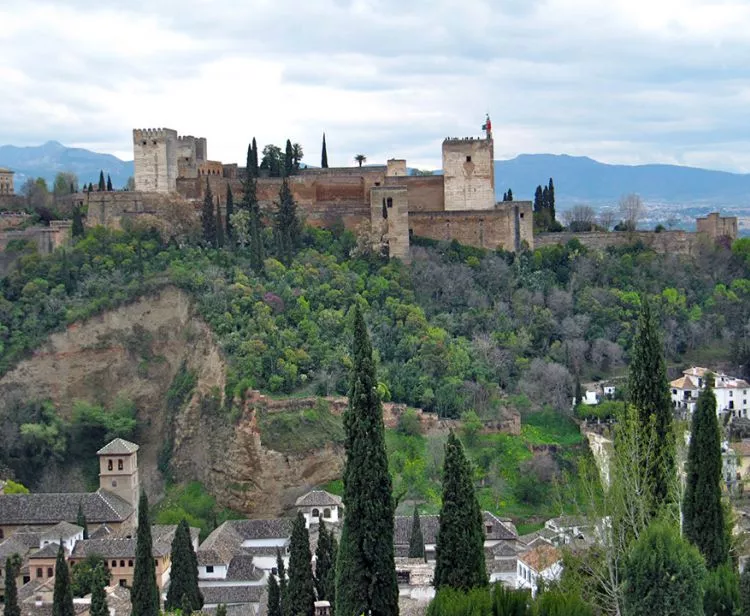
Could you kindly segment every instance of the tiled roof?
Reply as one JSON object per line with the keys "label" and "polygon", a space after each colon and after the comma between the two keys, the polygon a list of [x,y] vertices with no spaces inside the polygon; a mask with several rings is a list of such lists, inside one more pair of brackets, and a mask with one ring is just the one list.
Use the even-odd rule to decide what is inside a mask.
{"label": "tiled roof", "polygon": [[17,539],[15,535],[0,543],[0,567],[4,565],[5,561],[14,554],[17,554],[22,557],[29,551],[29,546]]}
{"label": "tiled roof", "polygon": [[[408,545],[410,542],[413,520],[413,516],[396,516],[394,522],[394,543],[397,545]],[[437,534],[439,526],[439,516],[435,515],[421,515],[420,522],[423,538],[425,544],[436,544]]]}
{"label": "tiled roof", "polygon": [[56,542],[52,542],[47,544],[40,549],[30,554],[29,558],[39,559],[43,558],[47,559],[56,557],[59,549],[59,544]]}
{"label": "tiled roof", "polygon": [[234,520],[226,522],[241,536],[243,540],[280,538],[287,538],[291,537],[293,521],[291,518],[279,518],[275,519]]}
{"label": "tiled roof", "polygon": [[102,448],[97,453],[97,455],[129,455],[138,451],[139,447],[138,445],[120,438],[116,438]]}
{"label": "tiled roof", "polygon": [[241,546],[243,539],[237,532],[234,527],[230,522],[225,522],[214,530],[198,548],[197,553],[198,564],[202,566],[223,564],[228,565],[234,555],[242,552]]}
{"label": "tiled roof", "polygon": [[[483,513],[483,520],[485,527],[485,538],[489,540],[502,539],[516,539],[518,534],[514,524],[509,519],[502,519],[489,512],[485,511]],[[487,527],[491,525],[492,527],[491,531],[488,534]]]}
{"label": "tiled roof", "polygon": [[226,577],[226,581],[258,581],[262,580],[264,576],[264,572],[255,567],[253,563],[253,555],[242,554],[233,557],[229,565]]}
{"label": "tiled roof", "polygon": [[108,537],[114,533],[113,529],[106,524],[103,524],[98,527],[93,532],[89,533],[89,539],[100,539]]}
{"label": "tiled roof", "polygon": [[342,506],[342,502],[341,498],[322,490],[313,490],[298,498],[295,503],[297,507],[315,507],[338,506]]}
{"label": "tiled roof", "polygon": [[69,538],[83,532],[83,528],[74,524],[64,521],[62,521],[45,531],[41,536],[41,540],[57,540]]}
{"label": "tiled roof", "polygon": [[744,456],[750,456],[750,440],[744,440],[734,443],[730,443],[731,448],[737,455]]}
{"label": "tiled roof", "polygon": [[79,507],[81,506],[88,523],[123,522],[133,514],[133,507],[116,495],[101,489],[93,493],[41,493],[0,495],[0,519],[5,524],[56,524],[61,521],[69,521],[76,520]]}
{"label": "tiled roof", "polygon": [[81,559],[94,555],[98,555],[106,559],[115,559],[119,558],[128,559],[134,559],[136,548],[136,538],[106,538],[104,539],[98,539],[80,540],[76,542],[70,558]]}
{"label": "tiled roof", "polygon": [[677,379],[670,382],[670,385],[672,388],[684,390],[694,390],[698,389],[698,385],[694,382],[690,376],[685,375]]}
{"label": "tiled roof", "polygon": [[561,555],[558,549],[551,545],[547,544],[541,544],[526,552],[519,556],[519,560],[528,565],[538,573],[543,571],[560,560]]}
{"label": "tiled roof", "polygon": [[257,585],[208,586],[199,588],[204,597],[204,604],[209,605],[215,605],[221,603],[227,604],[254,603],[259,603],[264,593],[265,585],[259,584]]}
{"label": "tiled roof", "polygon": [[13,533],[12,538],[16,541],[24,544],[29,549],[37,548],[40,544],[42,535],[46,530],[47,527],[25,526],[20,527]]}

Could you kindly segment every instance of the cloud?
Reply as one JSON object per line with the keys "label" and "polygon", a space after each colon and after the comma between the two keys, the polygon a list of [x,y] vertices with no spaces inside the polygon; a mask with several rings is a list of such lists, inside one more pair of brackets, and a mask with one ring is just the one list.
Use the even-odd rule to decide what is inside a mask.
{"label": "cloud", "polygon": [[364,152],[373,163],[395,155],[415,166],[438,168],[442,137],[478,134],[486,112],[492,113],[497,157],[511,157],[524,152],[549,152],[591,156],[607,162],[673,162],[750,172],[750,131],[744,122],[750,96],[750,77],[744,63],[750,54],[750,5],[742,1],[702,0],[429,0],[129,0],[5,0],[0,7],[0,75],[5,91],[0,100],[0,140],[22,146],[52,139],[130,157],[132,127],[170,126],[185,134],[207,136],[210,158],[231,162],[242,161],[249,139],[283,144],[286,138],[303,143],[310,165],[318,162],[321,134],[326,130],[331,164],[352,164],[353,155]]}

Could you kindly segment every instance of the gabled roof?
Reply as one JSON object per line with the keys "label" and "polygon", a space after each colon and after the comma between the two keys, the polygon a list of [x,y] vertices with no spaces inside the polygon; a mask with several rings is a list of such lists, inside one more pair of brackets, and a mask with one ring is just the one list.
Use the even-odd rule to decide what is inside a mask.
{"label": "gabled roof", "polygon": [[139,447],[138,445],[120,438],[116,438],[113,440],[98,451],[97,450],[97,455],[129,455],[138,451]]}
{"label": "gabled roof", "polygon": [[297,499],[295,505],[298,507],[315,507],[338,506],[342,506],[342,499],[338,496],[329,493],[323,490],[313,490],[302,496]]}
{"label": "gabled roof", "polygon": [[685,375],[670,382],[670,387],[677,389],[686,390],[695,390],[699,388],[697,383],[693,381],[692,377]]}
{"label": "gabled roof", "polygon": [[78,534],[83,532],[83,528],[74,524],[64,521],[62,521],[42,533],[41,538],[43,540],[59,541],[61,538],[65,539],[73,537]]}
{"label": "gabled roof", "polygon": [[59,544],[56,542],[52,542],[45,545],[45,546],[31,554],[29,557],[30,559],[45,558],[55,558],[59,550]]}
{"label": "gabled roof", "polygon": [[525,552],[519,556],[519,560],[528,565],[538,573],[540,573],[561,560],[561,554],[557,548],[549,544],[543,543]]}
{"label": "gabled roof", "polygon": [[233,557],[229,565],[226,576],[226,581],[259,581],[263,579],[264,575],[263,571],[255,567],[252,555],[241,554]]}
{"label": "gabled roof", "polygon": [[[108,537],[97,539],[80,540],[76,542],[71,557],[76,559],[94,555],[99,555],[105,558],[125,558],[130,559],[135,558],[136,544],[137,540],[132,530],[122,530]],[[162,557],[170,554],[172,542],[178,525],[153,525],[151,529],[152,539],[152,553],[154,557]],[[197,537],[199,529],[191,528],[191,534],[193,538]]]}
{"label": "gabled roof", "polygon": [[279,539],[291,537],[293,519],[289,518],[279,518],[275,519],[232,520],[227,522],[243,540],[266,539],[278,538]]}
{"label": "gabled roof", "polygon": [[264,593],[265,585],[260,584],[256,585],[241,585],[213,586],[199,587],[204,599],[204,604],[209,605],[213,605],[221,603],[227,604],[250,603],[259,603]]}
{"label": "gabled roof", "polygon": [[233,556],[242,552],[241,546],[243,539],[228,521],[223,523],[213,531],[210,534],[200,546],[196,552],[198,564],[202,566],[215,565],[229,565]]}
{"label": "gabled roof", "polygon": [[29,547],[23,542],[17,539],[15,535],[0,543],[0,563],[4,563],[8,558],[14,554],[18,554],[22,559],[29,550]]}
{"label": "gabled roof", "polygon": [[61,521],[69,521],[76,520],[79,507],[81,507],[88,523],[122,522],[128,519],[134,512],[134,508],[120,497],[110,492],[101,489],[93,493],[40,493],[0,495],[0,519],[4,524],[25,525],[56,524]]}
{"label": "gabled roof", "polygon": [[[516,528],[512,521],[508,519],[502,519],[487,511],[483,511],[483,517],[485,536],[485,540],[494,540],[501,539],[505,540],[512,539],[516,539],[518,535]],[[490,526],[492,527],[490,531],[486,528]]]}
{"label": "gabled roof", "polygon": [[[413,515],[407,516],[396,516],[394,522],[394,545],[409,545],[410,541],[413,521]],[[437,534],[439,526],[439,516],[435,515],[420,515],[420,522],[423,538],[425,544],[435,544],[437,539]]]}

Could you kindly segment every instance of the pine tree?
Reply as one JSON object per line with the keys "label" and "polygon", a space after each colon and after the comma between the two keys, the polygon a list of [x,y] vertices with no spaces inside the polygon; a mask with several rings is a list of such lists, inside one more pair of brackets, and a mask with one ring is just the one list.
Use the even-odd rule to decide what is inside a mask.
{"label": "pine tree", "polygon": [[158,589],[156,582],[150,522],[148,507],[148,501],[145,493],[141,493],[138,508],[138,521],[135,564],[131,594],[132,610],[132,616],[158,616],[160,604]]}
{"label": "pine tree", "polygon": [[75,206],[73,209],[73,213],[71,233],[73,238],[82,237],[84,234],[84,228],[82,216],[81,211],[79,206]]}
{"label": "pine tree", "polygon": [[102,564],[98,564],[94,572],[92,579],[91,599],[90,616],[109,616],[109,609],[108,607],[105,588],[107,583]]}
{"label": "pine tree", "polygon": [[692,418],[691,435],[687,458],[686,485],[683,503],[683,534],[696,545],[703,555],[710,570],[728,562],[729,553],[728,532],[725,523],[721,492],[722,470],[721,440],[716,412],[716,400],[712,387],[712,378],[710,374],[705,388],[699,395],[696,408]]}
{"label": "pine tree", "polygon": [[106,190],[109,192],[113,191],[113,187],[110,175],[108,173],[106,183]]}
{"label": "pine tree", "polygon": [[323,133],[322,151],[321,158],[321,168],[328,168],[328,161],[326,141],[325,133]]}
{"label": "pine tree", "polygon": [[675,502],[674,487],[676,480],[675,451],[676,445],[673,427],[673,414],[662,344],[656,319],[647,300],[643,297],[640,314],[633,343],[628,380],[629,401],[637,408],[643,443],[653,442],[654,446],[644,463],[647,468],[654,512],[661,507]]}
{"label": "pine tree", "polygon": [[280,588],[275,576],[271,574],[268,579],[267,602],[267,616],[282,616],[281,605]]}
{"label": "pine tree", "polygon": [[234,245],[231,218],[234,212],[233,194],[231,189],[231,185],[227,184],[226,210],[225,217],[225,236],[227,244],[231,247]]}
{"label": "pine tree", "polygon": [[106,189],[106,185],[103,170],[100,170],[100,173],[98,185],[98,191],[103,193]]}
{"label": "pine tree", "polygon": [[83,529],[83,539],[86,540],[89,538],[86,518],[83,511],[82,504],[83,503],[79,503],[77,515],[76,524]]}
{"label": "pine tree", "polygon": [[4,616],[21,616],[21,611],[18,602],[18,597],[16,581],[21,565],[21,559],[18,554],[14,554],[6,559],[5,568],[5,581]]}
{"label": "pine tree", "polygon": [[315,567],[315,589],[318,600],[328,600],[333,607],[335,601],[335,578],[336,556],[336,540],[332,530],[328,530],[322,517],[319,523],[318,540],[315,555],[316,566]]}
{"label": "pine tree", "polygon": [[284,599],[283,612],[284,616],[313,616],[315,598],[309,539],[309,535],[303,514],[299,511],[294,522],[290,544],[289,578]]}
{"label": "pine tree", "polygon": [[287,177],[293,174],[295,169],[294,162],[294,154],[291,142],[289,139],[287,139],[285,148],[284,171],[284,175]]}
{"label": "pine tree", "polygon": [[424,539],[421,528],[421,524],[418,507],[415,505],[413,516],[408,555],[409,558],[416,558],[425,559]]}
{"label": "pine tree", "polygon": [[170,584],[165,603],[165,610],[174,610],[183,608],[186,600],[192,611],[199,611],[203,605],[203,598],[198,585],[198,575],[197,558],[192,543],[189,525],[183,518],[178,525],[171,547],[171,566]]}
{"label": "pine tree", "polygon": [[301,231],[301,224],[298,217],[296,203],[289,187],[288,180],[284,178],[280,189],[278,207],[275,218],[275,233],[278,253],[281,261],[288,266],[291,262],[299,242]]}
{"label": "pine tree", "polygon": [[217,195],[216,208],[216,244],[218,248],[223,248],[225,244],[224,229],[224,223],[222,219],[221,213],[221,209],[219,199]]}
{"label": "pine tree", "polygon": [[740,616],[750,616],[750,566],[746,565],[740,577]]}
{"label": "pine tree", "polygon": [[206,180],[206,190],[203,204],[201,212],[201,221],[203,233],[203,241],[206,246],[215,246],[217,237],[216,220],[214,209],[214,204],[213,197],[208,178]]}
{"label": "pine tree", "polygon": [[443,473],[443,491],[436,547],[436,566],[433,584],[437,590],[447,585],[460,591],[488,585],[484,552],[484,536],[482,515],[473,485],[471,466],[465,455],[460,441],[451,430],[445,449],[445,459]]}
{"label": "pine tree", "polygon": [[353,364],[348,407],[344,414],[346,460],[343,475],[345,515],[337,561],[336,586],[336,613],[342,616],[366,613],[371,616],[394,616],[398,614],[398,589],[395,571],[393,543],[394,513],[391,479],[388,469],[381,404],[378,392],[370,338],[359,306],[355,306],[353,324]]}
{"label": "pine tree", "polygon": [[63,546],[61,542],[58,549],[55,570],[55,577],[53,597],[53,603],[52,616],[74,616],[73,596],[70,581],[70,574],[66,560]]}

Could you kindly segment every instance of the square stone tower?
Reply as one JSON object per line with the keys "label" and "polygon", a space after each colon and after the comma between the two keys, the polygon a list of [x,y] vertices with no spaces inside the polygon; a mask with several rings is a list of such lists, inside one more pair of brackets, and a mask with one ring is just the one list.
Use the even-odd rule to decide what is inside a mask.
{"label": "square stone tower", "polygon": [[389,256],[399,258],[405,261],[409,261],[409,220],[407,188],[403,186],[376,186],[371,189],[370,198],[371,227],[373,234],[377,237],[381,237],[387,242],[389,250]]}
{"label": "square stone tower", "polygon": [[177,131],[172,129],[159,128],[155,129],[133,129],[133,140],[135,176],[135,191],[167,193],[176,191],[176,182],[178,175],[178,160],[179,144]]}
{"label": "square stone tower", "polygon": [[116,438],[97,452],[100,462],[100,489],[113,493],[127,502],[137,509],[140,492],[137,457],[138,445],[120,438]]}
{"label": "square stone tower", "polygon": [[444,202],[446,211],[488,210],[494,208],[496,202],[494,180],[494,147],[492,137],[489,133],[487,138],[446,138],[442,145],[442,162],[444,178]]}
{"label": "square stone tower", "polygon": [[0,168],[0,195],[14,195],[14,184],[13,179],[14,171],[6,168]]}

